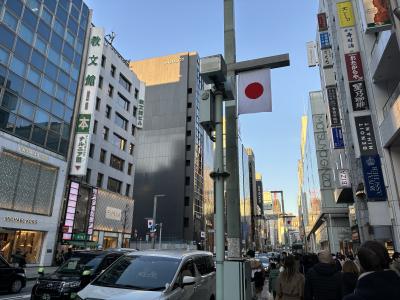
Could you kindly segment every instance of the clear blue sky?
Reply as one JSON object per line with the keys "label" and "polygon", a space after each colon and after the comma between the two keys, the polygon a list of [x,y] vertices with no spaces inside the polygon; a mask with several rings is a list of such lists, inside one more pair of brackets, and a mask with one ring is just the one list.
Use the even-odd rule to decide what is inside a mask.
{"label": "clear blue sky", "polygon": [[[317,69],[307,68],[306,42],[316,38],[316,25],[317,1],[279,0],[236,0],[235,4],[237,61],[286,53],[290,53],[291,67],[272,70],[273,112],[240,116],[240,126],[242,139],[246,147],[253,148],[256,158],[256,169],[263,174],[263,184],[265,189],[284,190],[286,209],[297,214],[297,161],[300,155],[300,118],[306,109],[309,91],[321,89]],[[107,33],[114,31],[117,35],[114,45],[125,58],[135,60],[187,51],[197,51],[201,57],[223,52],[223,0],[115,0],[111,1],[97,0],[86,0],[87,5],[93,10],[93,24],[104,27]]]}

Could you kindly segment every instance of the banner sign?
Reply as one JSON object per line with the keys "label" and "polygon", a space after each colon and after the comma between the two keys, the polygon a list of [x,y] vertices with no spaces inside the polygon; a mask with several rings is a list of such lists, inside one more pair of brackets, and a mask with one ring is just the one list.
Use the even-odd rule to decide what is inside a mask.
{"label": "banner sign", "polygon": [[367,195],[369,199],[385,201],[387,196],[386,193],[386,188],[384,182],[381,165],[380,158],[378,154],[372,155],[361,156],[362,165],[365,184]]}
{"label": "banner sign", "polygon": [[317,15],[318,23],[318,27],[319,31],[326,31],[328,28],[327,18],[326,13],[320,13]]}
{"label": "banner sign", "polygon": [[351,187],[350,177],[349,174],[349,170],[345,169],[340,169],[342,170],[338,170],[338,172],[339,186],[343,188],[347,188]]}
{"label": "banner sign", "polygon": [[321,50],[322,67],[325,68],[329,68],[333,66],[333,54],[331,49],[328,48],[326,49]]}
{"label": "banner sign", "polygon": [[359,81],[364,79],[363,69],[361,59],[360,53],[358,51],[357,53],[353,53],[345,54],[345,61],[347,70],[348,80],[351,81]]}
{"label": "banner sign", "polygon": [[88,229],[87,233],[88,235],[88,239],[91,240],[93,232],[94,225],[95,213],[97,201],[97,197],[98,189],[96,188],[92,188],[90,208],[89,214]]}
{"label": "banner sign", "polygon": [[256,185],[257,199],[257,203],[261,210],[263,211],[263,190],[262,181],[260,180],[256,180]]}
{"label": "banner sign", "polygon": [[74,225],[75,214],[78,198],[80,184],[76,182],[71,182],[70,185],[68,196],[67,205],[67,209],[64,222],[62,239],[65,240],[71,240],[72,238],[73,227]]}
{"label": "banner sign", "polygon": [[119,221],[121,221],[122,217],[122,210],[117,208],[107,206],[106,208],[105,217],[107,219]]}
{"label": "banner sign", "polygon": [[337,10],[339,19],[339,23],[340,27],[350,27],[355,25],[355,20],[353,12],[352,3],[349,1],[344,1],[346,2],[341,2],[336,4],[337,6]]}
{"label": "banner sign", "polygon": [[84,77],[84,85],[81,98],[80,106],[73,151],[70,174],[77,176],[85,176],[86,174],[89,154],[90,136],[94,121],[92,115],[94,111],[101,65],[101,61],[103,50],[104,29],[92,26],[91,30],[89,43],[89,47]]}
{"label": "banner sign", "polygon": [[329,33],[327,32],[321,32],[320,35],[320,41],[321,49],[331,48],[330,40],[329,35]]}
{"label": "banner sign", "polygon": [[369,108],[368,98],[365,83],[364,81],[357,81],[349,83],[351,100],[352,104],[353,111],[359,111],[368,110]]}
{"label": "banner sign", "polygon": [[360,50],[358,41],[355,27],[348,27],[344,28],[341,28],[341,37],[343,44],[343,50],[345,54],[359,52]]}
{"label": "banner sign", "polygon": [[367,31],[371,31],[375,32],[387,30],[391,28],[391,12],[390,5],[388,0],[381,0],[377,1],[373,0],[363,0],[363,4],[366,23],[367,27]]}
{"label": "banner sign", "polygon": [[327,88],[327,94],[329,110],[331,126],[340,126],[341,124],[340,114],[339,110],[338,103],[336,88]]}
{"label": "banner sign", "polygon": [[361,155],[374,155],[378,153],[377,151],[376,142],[374,134],[372,119],[370,115],[362,116],[355,117],[355,123],[358,140]]}
{"label": "banner sign", "polygon": [[316,53],[316,42],[314,41],[309,41],[311,42],[307,42],[307,52],[308,66],[311,67],[315,67],[318,63],[318,61]]}
{"label": "banner sign", "polygon": [[341,127],[332,127],[332,137],[333,141],[334,149],[343,149],[344,147],[344,143],[342,129]]}

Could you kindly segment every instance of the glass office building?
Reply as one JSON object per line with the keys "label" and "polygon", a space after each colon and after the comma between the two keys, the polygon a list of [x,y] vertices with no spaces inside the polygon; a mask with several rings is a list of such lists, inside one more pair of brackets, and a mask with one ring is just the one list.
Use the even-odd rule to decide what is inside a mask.
{"label": "glass office building", "polygon": [[78,86],[82,58],[85,50],[87,28],[90,23],[89,7],[80,0],[0,0],[0,252],[8,258],[18,250],[26,254],[28,264],[36,264],[51,265],[58,228],[59,214],[62,206],[63,190],[67,172],[67,156],[73,114]]}

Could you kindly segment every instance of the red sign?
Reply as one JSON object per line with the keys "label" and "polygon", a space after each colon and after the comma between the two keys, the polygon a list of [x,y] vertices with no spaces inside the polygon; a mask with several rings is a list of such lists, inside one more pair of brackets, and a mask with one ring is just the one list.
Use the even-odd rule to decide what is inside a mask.
{"label": "red sign", "polygon": [[360,52],[355,52],[357,53],[353,53],[345,54],[345,59],[348,77],[349,82],[354,81],[359,81],[364,79],[363,69],[361,59]]}
{"label": "red sign", "polygon": [[328,29],[328,27],[326,13],[320,13],[317,15],[318,21],[318,25],[319,31],[324,31]]}

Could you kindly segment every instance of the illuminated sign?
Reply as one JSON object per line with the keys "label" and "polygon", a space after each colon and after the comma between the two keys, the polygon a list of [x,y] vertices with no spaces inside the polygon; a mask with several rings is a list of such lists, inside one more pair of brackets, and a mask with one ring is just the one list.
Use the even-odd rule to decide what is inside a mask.
{"label": "illuminated sign", "polygon": [[91,202],[89,214],[88,229],[87,233],[88,235],[88,239],[90,240],[93,233],[94,223],[95,214],[97,199],[98,188],[94,188],[92,189],[91,198]]}
{"label": "illuminated sign", "polygon": [[63,240],[71,240],[74,223],[75,215],[76,208],[78,199],[79,191],[80,184],[76,182],[71,182],[70,185],[68,196],[67,208],[63,229]]}

